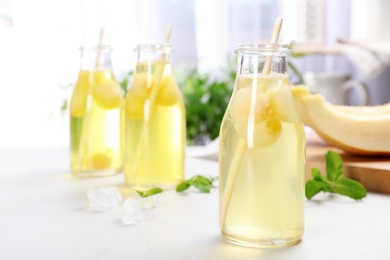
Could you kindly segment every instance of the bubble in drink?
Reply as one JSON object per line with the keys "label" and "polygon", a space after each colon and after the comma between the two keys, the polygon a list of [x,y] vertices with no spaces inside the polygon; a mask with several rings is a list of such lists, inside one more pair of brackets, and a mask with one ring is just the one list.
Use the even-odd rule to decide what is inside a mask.
{"label": "bubble in drink", "polygon": [[139,224],[143,222],[143,217],[140,206],[139,202],[135,199],[131,198],[126,200],[123,204],[122,209],[123,209],[122,222],[125,225],[132,225]]}
{"label": "bubble in drink", "polygon": [[89,200],[91,209],[99,211],[104,211],[109,210],[115,207],[119,204],[122,199],[121,195],[118,189],[113,187],[105,187],[103,188],[91,188],[87,190],[87,196]]}

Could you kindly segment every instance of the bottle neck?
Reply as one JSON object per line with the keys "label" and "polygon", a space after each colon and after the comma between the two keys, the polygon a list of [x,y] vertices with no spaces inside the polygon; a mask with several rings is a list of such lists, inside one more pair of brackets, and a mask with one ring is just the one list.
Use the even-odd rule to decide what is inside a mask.
{"label": "bottle neck", "polygon": [[290,52],[286,44],[240,44],[238,49],[235,51],[238,55],[238,60],[237,75],[246,74],[275,74],[273,73],[287,74],[288,63],[287,58]]}
{"label": "bottle neck", "polygon": [[83,70],[111,70],[112,68],[111,53],[111,48],[103,46],[100,50],[100,51],[96,48],[82,48],[81,51],[81,65],[80,69]]}
{"label": "bottle neck", "polygon": [[[288,61],[286,55],[278,55],[276,52],[274,55],[270,55],[270,53],[266,53],[262,52],[247,54],[238,52],[238,60],[237,75],[248,74],[265,74],[274,73],[287,74],[288,68]],[[269,65],[269,73],[268,69],[264,67]],[[267,65],[265,64],[270,63]]]}
{"label": "bottle neck", "polygon": [[138,45],[136,49],[135,50],[137,53],[137,60],[140,61],[146,61],[150,62],[157,61],[164,61],[171,62],[171,56],[172,50],[171,46],[167,44],[165,45],[151,44],[153,45]]}

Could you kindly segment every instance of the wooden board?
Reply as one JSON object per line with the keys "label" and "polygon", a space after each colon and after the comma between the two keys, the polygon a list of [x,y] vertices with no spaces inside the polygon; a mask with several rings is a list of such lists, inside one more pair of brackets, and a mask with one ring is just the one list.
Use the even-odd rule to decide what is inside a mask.
{"label": "wooden board", "polygon": [[315,167],[319,169],[322,174],[326,174],[325,167],[325,155],[330,149],[338,153],[339,153],[344,163],[344,175],[359,181],[365,186],[368,191],[384,193],[390,194],[390,157],[364,157],[351,155],[337,148],[330,146],[315,134],[310,133],[307,137],[307,148],[306,152],[307,156],[306,167],[306,179],[311,179],[311,169]]}

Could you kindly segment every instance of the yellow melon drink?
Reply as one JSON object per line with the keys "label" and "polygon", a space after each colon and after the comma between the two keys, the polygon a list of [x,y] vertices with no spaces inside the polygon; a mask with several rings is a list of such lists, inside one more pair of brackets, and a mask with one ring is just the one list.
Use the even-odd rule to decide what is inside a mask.
{"label": "yellow melon drink", "polygon": [[[141,54],[137,64],[132,83],[126,96],[125,105],[125,128],[124,141],[125,153],[124,166],[125,180],[128,185],[136,189],[147,189],[153,187],[173,187],[184,180],[185,121],[185,109],[182,97],[173,74],[172,64],[168,59],[158,60],[162,52],[170,52],[170,48],[165,49],[153,46],[139,46],[138,50]],[[143,60],[142,52],[152,50],[158,54],[154,60]],[[156,95],[154,100],[152,96],[154,90]]]}
{"label": "yellow melon drink", "polygon": [[96,56],[84,52],[82,68],[79,73],[79,77],[75,85],[70,104],[70,124],[71,150],[70,155],[71,165],[71,169],[74,174],[82,177],[108,175],[115,174],[121,172],[123,164],[121,144],[121,112],[123,101],[123,95],[120,87],[114,77],[106,51],[110,51],[110,49],[103,49],[103,56],[101,60],[106,66],[101,66],[96,69],[89,69],[88,64],[91,63],[87,59],[94,60]]}
{"label": "yellow melon drink", "polygon": [[[245,69],[239,69],[233,94],[223,120],[220,133],[219,162],[220,181],[221,233],[232,242],[249,246],[261,247],[291,245],[299,242],[303,234],[304,222],[304,193],[305,159],[305,142],[303,126],[298,114],[290,88],[288,76],[283,69],[266,75],[259,73],[248,73]],[[239,57],[245,61],[252,58],[246,57],[245,50],[238,50]],[[275,62],[284,62],[282,58],[274,57]],[[275,50],[275,55],[282,50]]]}

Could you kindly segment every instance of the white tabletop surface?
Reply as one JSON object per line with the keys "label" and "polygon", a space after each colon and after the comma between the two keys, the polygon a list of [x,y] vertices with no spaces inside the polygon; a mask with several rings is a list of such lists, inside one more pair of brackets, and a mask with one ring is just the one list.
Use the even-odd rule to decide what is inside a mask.
{"label": "white tabletop surface", "polygon": [[[0,150],[0,259],[390,259],[390,196],[371,193],[363,200],[358,202],[339,196],[320,195],[305,203],[305,233],[301,243],[290,247],[275,249],[259,249],[242,247],[229,243],[220,235],[218,225],[218,188],[213,188],[210,194],[202,194],[192,190],[179,195],[174,191],[167,191],[161,194],[159,208],[143,211],[145,223],[132,226],[123,226],[120,220],[122,212],[120,207],[107,212],[90,212],[86,192],[87,188],[114,186],[119,187],[125,199],[130,194],[124,187],[123,174],[110,177],[87,179],[76,179],[69,173],[67,149],[26,149],[22,150]],[[218,166],[216,161],[202,159],[186,158],[186,178],[196,174],[218,176]]]}

